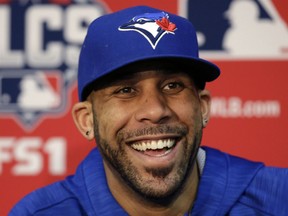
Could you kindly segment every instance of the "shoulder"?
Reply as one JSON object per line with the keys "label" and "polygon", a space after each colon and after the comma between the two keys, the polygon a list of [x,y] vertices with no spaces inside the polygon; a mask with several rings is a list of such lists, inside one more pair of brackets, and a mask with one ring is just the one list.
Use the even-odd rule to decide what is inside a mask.
{"label": "shoulder", "polygon": [[[97,169],[101,168],[101,159],[98,152],[94,148],[87,156],[79,165],[74,175],[68,177],[62,181],[56,182],[52,184],[36,190],[24,197],[21,201],[17,203],[11,211],[10,210],[9,216],[16,216],[45,215],[87,215],[87,212],[93,212],[93,207],[90,203],[89,191],[87,188],[90,184],[94,184],[98,179],[94,177]],[[99,172],[101,173],[96,176],[104,178],[103,172]],[[91,175],[93,179],[91,181]]]}
{"label": "shoulder", "polygon": [[271,167],[262,167],[257,174],[253,179],[245,191],[245,192],[239,201],[239,205],[242,209],[249,208],[257,209],[257,211],[271,215],[288,215],[288,195],[287,197],[288,189],[288,169]]}
{"label": "shoulder", "polygon": [[66,189],[64,180],[37,190],[31,193],[26,196],[18,203],[14,207],[9,214],[9,216],[27,215],[40,215],[38,214],[44,215],[48,214],[51,215],[54,213],[60,214],[62,211],[63,215],[72,215],[68,213],[73,211],[73,215],[82,215],[80,214],[74,214],[81,211],[81,207],[76,197]]}
{"label": "shoulder", "polygon": [[288,215],[288,194],[288,169],[280,168],[268,167],[261,163],[251,161],[228,154],[212,148],[204,148],[206,152],[207,156],[199,190],[198,199],[198,205],[200,202],[201,211],[206,212],[209,207],[214,214],[216,208],[218,213],[233,215]]}
{"label": "shoulder", "polygon": [[264,165],[261,163],[249,161],[245,159],[230,155],[219,150],[207,147],[203,147],[206,153],[205,165],[200,180],[196,201],[194,207],[194,211],[196,215],[226,215],[229,211],[238,201],[247,188],[254,177]]}
{"label": "shoulder", "polygon": [[[265,165],[261,162],[256,162],[252,161],[233,155],[223,152],[219,150],[208,147],[203,147],[205,151],[207,156],[205,166],[209,171],[217,169],[217,173],[219,168],[221,170],[223,174],[228,175],[239,175],[250,176],[251,178]],[[211,166],[211,170],[209,169]]]}

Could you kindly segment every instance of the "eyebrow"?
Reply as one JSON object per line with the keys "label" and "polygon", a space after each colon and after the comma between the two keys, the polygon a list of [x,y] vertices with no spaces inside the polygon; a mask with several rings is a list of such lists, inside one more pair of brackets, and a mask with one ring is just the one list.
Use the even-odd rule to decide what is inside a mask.
{"label": "eyebrow", "polygon": [[[104,77],[97,81],[93,84],[93,89],[96,90],[96,89],[106,87],[110,85],[116,84],[120,82],[128,82],[133,80],[134,79],[141,79],[141,73],[145,72],[145,70],[133,71],[126,70],[122,70],[114,73],[109,76]],[[183,73],[186,73],[184,72],[172,70],[162,69],[153,70],[158,73],[160,74],[158,75],[172,76]]]}

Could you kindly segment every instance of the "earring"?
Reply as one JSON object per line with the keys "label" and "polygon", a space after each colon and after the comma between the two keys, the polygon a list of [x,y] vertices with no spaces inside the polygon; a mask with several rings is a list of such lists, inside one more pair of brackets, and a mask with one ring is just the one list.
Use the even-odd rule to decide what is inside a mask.
{"label": "earring", "polygon": [[203,124],[205,127],[208,122],[208,120],[206,119],[203,120]]}

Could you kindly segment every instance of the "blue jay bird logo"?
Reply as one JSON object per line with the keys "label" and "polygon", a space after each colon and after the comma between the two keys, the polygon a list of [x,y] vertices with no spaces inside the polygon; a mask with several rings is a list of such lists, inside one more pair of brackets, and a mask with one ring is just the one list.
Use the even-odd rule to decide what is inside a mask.
{"label": "blue jay bird logo", "polygon": [[169,20],[169,16],[167,13],[161,12],[159,13],[147,13],[140,15],[136,16],[131,20],[129,22],[122,25],[118,28],[118,30],[123,31],[135,31],[139,33],[146,38],[152,47],[154,49],[155,49],[158,43],[165,34],[175,34],[174,32],[176,29],[176,25]]}

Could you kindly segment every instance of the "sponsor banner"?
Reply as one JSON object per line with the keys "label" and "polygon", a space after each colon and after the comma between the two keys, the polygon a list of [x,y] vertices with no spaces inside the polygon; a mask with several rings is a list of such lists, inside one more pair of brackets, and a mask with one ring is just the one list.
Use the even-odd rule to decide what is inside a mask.
{"label": "sponsor banner", "polygon": [[148,0],[126,1],[119,3],[113,0],[0,0],[0,27],[1,31],[0,44],[0,176],[1,182],[0,215],[7,215],[8,210],[23,196],[34,189],[64,178],[73,173],[80,162],[96,143],[88,142],[78,133],[70,115],[72,104],[78,100],[76,90],[78,55],[89,23],[98,16],[130,6],[146,4],[185,16],[193,22],[197,31],[201,56],[214,61],[222,70],[222,75],[216,82],[207,85],[213,96],[210,122],[204,133],[203,143],[240,156],[263,161],[270,165],[288,166],[287,153],[287,138],[284,131],[288,122],[288,104],[286,96],[288,75],[287,71],[288,65],[288,5],[279,0],[235,0],[221,1],[205,0],[201,1],[191,0],[156,1]]}
{"label": "sponsor banner", "polygon": [[288,113],[287,88],[286,81],[288,78],[287,68],[288,62],[282,61],[252,61],[248,62],[238,61],[218,62],[223,71],[222,75],[217,82],[208,84],[208,88],[211,92],[213,97],[212,102],[211,119],[208,126],[204,131],[203,144],[222,149],[236,155],[242,156],[253,160],[266,162],[266,164],[284,167],[288,167],[286,126],[288,122]]}
{"label": "sponsor banner", "polygon": [[78,57],[81,45],[85,35],[87,27],[92,20],[108,12],[107,6],[102,2],[62,0],[39,1],[20,0],[16,1],[10,1],[0,2],[0,27],[1,31],[0,44],[0,176],[1,180],[0,215],[7,215],[8,210],[23,196],[34,189],[61,179],[70,174],[74,173],[76,166],[96,143],[88,143],[79,135],[74,126],[70,115],[71,109],[71,104],[77,101],[76,86]]}

